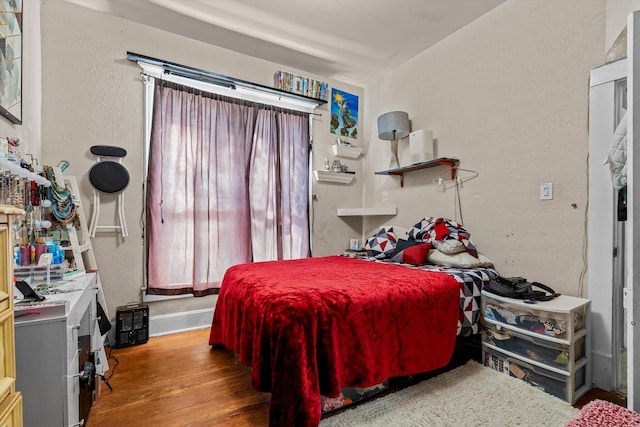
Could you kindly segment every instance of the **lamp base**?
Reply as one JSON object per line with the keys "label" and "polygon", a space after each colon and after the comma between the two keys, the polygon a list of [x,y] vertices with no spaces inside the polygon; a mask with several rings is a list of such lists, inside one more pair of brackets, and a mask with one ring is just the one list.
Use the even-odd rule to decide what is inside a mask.
{"label": "lamp base", "polygon": [[392,154],[389,166],[389,169],[395,169],[401,167],[399,166],[398,155],[398,140],[391,140],[390,145],[391,143],[391,154]]}

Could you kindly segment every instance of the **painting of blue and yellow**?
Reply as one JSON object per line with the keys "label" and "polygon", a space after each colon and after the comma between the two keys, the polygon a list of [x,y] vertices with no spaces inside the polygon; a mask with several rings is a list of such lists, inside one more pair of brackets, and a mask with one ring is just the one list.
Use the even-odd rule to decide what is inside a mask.
{"label": "painting of blue and yellow", "polygon": [[357,138],[358,112],[358,96],[332,88],[331,105],[331,118],[330,127],[331,133],[339,135],[343,137]]}

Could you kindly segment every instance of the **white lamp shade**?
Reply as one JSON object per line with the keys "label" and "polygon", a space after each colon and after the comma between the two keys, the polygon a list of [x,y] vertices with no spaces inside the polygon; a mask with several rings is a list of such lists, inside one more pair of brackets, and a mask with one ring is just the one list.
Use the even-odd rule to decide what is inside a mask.
{"label": "white lamp shade", "polygon": [[409,143],[412,163],[424,162],[426,161],[433,160],[434,156],[433,141],[433,132],[430,130],[417,130],[409,133]]}
{"label": "white lamp shade", "polygon": [[378,137],[383,140],[395,140],[407,137],[410,131],[410,124],[408,115],[406,112],[398,111],[393,111],[380,115],[377,120],[378,130]]}

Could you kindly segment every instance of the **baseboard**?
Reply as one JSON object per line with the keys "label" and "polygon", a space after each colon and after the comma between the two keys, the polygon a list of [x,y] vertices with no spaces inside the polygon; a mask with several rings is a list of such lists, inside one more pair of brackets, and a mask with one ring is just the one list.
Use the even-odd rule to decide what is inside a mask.
{"label": "baseboard", "polygon": [[592,382],[593,386],[610,392],[613,388],[613,376],[614,374],[613,357],[612,353],[603,353],[594,350],[591,354],[592,358],[591,364],[592,370]]}
{"label": "baseboard", "polygon": [[203,309],[157,316],[150,316],[149,321],[149,336],[157,336],[198,329],[209,328],[212,322],[214,309]]}

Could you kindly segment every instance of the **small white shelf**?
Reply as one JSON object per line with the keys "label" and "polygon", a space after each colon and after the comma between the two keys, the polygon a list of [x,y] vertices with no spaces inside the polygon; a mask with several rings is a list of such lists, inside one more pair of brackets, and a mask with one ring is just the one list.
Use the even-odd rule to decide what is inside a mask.
{"label": "small white shelf", "polygon": [[355,147],[348,147],[336,144],[333,144],[332,148],[334,155],[339,157],[357,159],[362,153],[362,149]]}
{"label": "small white shelf", "polygon": [[327,171],[321,170],[315,170],[313,171],[316,181],[321,182],[330,182],[334,183],[347,184],[351,183],[355,176],[355,174],[336,172]]}
{"label": "small white shelf", "polygon": [[337,209],[337,215],[341,217],[344,216],[393,216],[397,214],[397,207],[379,207],[377,208],[341,208]]}

